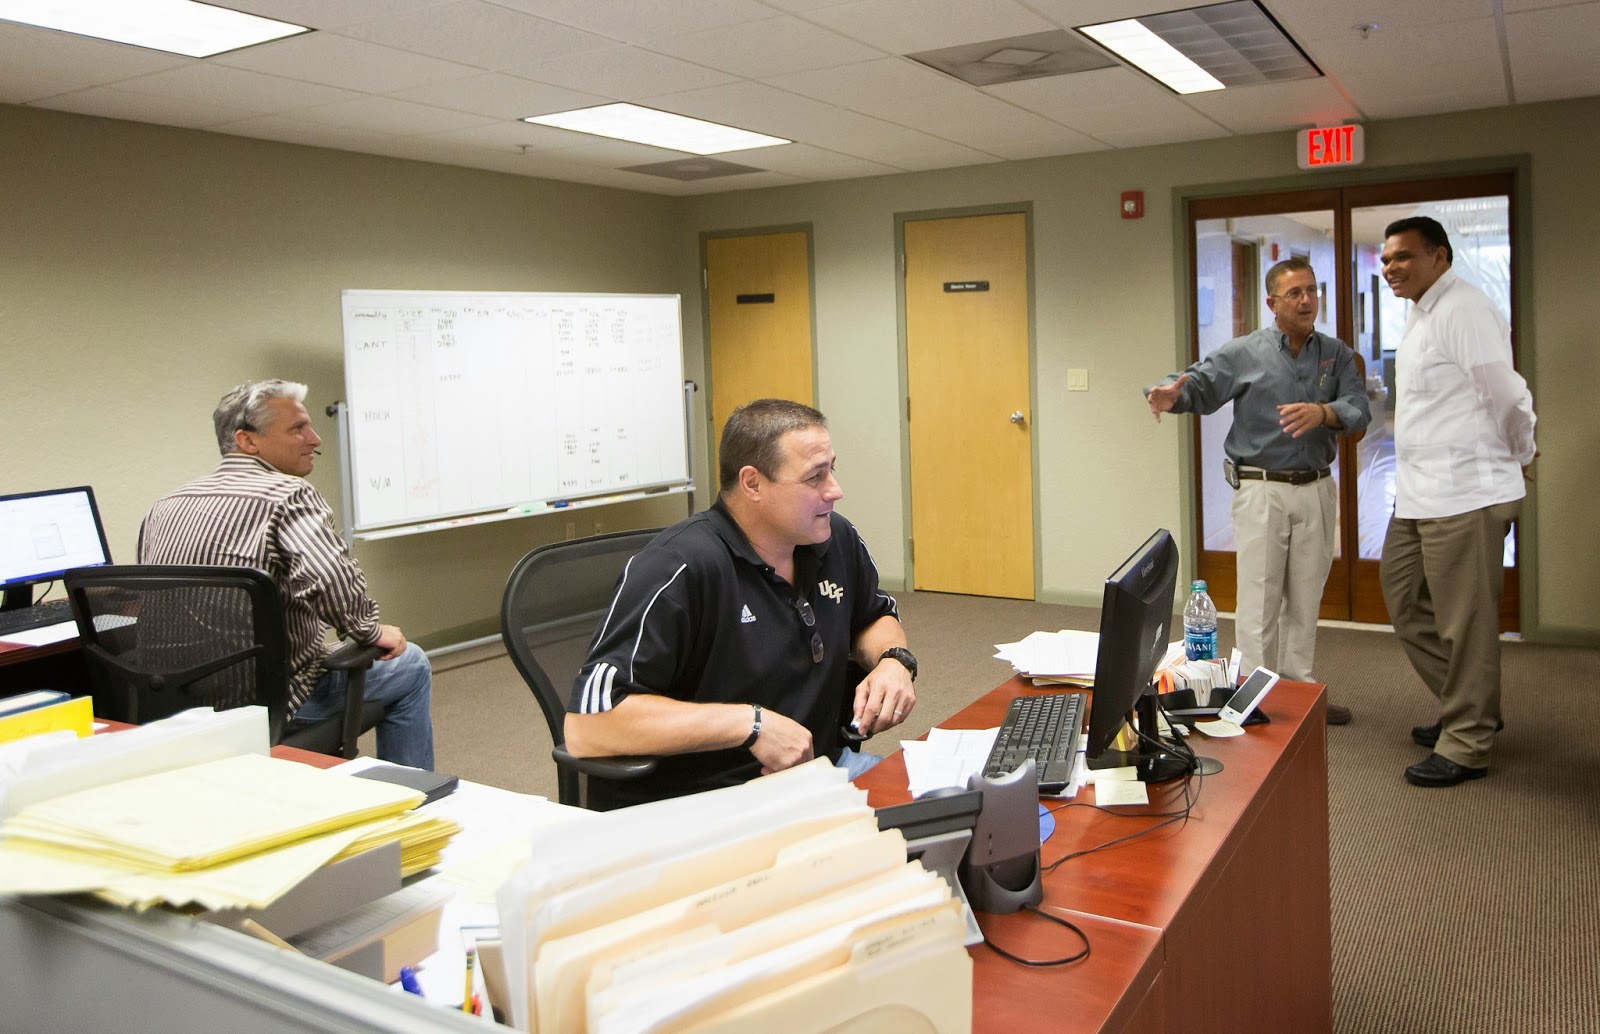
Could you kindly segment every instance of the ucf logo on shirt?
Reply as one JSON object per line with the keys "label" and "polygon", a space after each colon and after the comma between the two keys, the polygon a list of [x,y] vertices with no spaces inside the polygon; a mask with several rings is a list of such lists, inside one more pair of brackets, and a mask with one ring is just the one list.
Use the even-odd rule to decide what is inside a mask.
{"label": "ucf logo on shirt", "polygon": [[822,597],[830,599],[836,604],[842,603],[843,587],[829,580],[824,580],[818,583],[818,587],[819,593]]}

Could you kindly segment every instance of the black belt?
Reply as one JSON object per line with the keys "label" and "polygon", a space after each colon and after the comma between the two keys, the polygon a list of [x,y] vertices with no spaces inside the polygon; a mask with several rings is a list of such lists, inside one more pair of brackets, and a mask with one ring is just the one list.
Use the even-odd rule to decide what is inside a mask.
{"label": "black belt", "polygon": [[1331,475],[1331,468],[1326,467],[1319,470],[1267,470],[1238,468],[1237,477],[1241,480],[1260,480],[1298,485],[1309,484]]}

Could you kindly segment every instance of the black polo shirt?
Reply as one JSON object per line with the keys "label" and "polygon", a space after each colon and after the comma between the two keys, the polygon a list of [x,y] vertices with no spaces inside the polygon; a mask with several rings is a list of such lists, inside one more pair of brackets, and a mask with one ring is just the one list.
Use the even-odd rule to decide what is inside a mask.
{"label": "black polo shirt", "polygon": [[[840,747],[839,727],[853,709],[855,687],[846,666],[855,636],[884,615],[899,617],[894,599],[880,590],[877,569],[855,528],[835,511],[828,542],[795,549],[795,586],[788,584],[759,556],[719,499],[712,507],[663,532],[625,566],[608,613],[596,633],[567,705],[572,713],[598,713],[611,709],[632,693],[650,693],[698,703],[754,703],[795,720],[810,729],[816,754],[837,758]],[[589,780],[589,799],[592,807],[618,807],[741,783],[757,776],[761,766],[750,751],[736,748],[663,757],[653,775],[633,781]],[[815,624],[805,624],[801,598],[808,604]],[[820,660],[814,658],[813,635],[820,637]]]}

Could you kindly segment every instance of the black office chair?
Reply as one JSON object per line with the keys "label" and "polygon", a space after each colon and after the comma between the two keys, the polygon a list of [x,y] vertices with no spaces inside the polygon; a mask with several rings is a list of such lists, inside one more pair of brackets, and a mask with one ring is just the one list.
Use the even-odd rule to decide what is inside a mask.
{"label": "black office chair", "polygon": [[[576,757],[564,748],[564,723],[571,684],[582,665],[590,641],[610,605],[615,586],[625,563],[660,532],[656,529],[608,534],[553,543],[535,549],[518,561],[507,582],[501,612],[502,635],[508,654],[532,691],[549,726],[554,746],[552,754],[557,766],[559,802],[579,806],[586,802],[580,775],[632,780],[649,774],[656,769],[656,758],[632,756]],[[552,683],[551,672],[563,681]]]}
{"label": "black office chair", "polygon": [[380,650],[347,642],[327,658],[327,668],[348,671],[348,692],[344,714],[315,723],[294,721],[286,715],[289,681],[287,637],[281,593],[267,574],[250,568],[167,565],[111,565],[70,570],[64,577],[94,690],[97,714],[139,725],[195,706],[225,709],[257,703],[267,707],[271,742],[346,758],[356,757],[358,736],[382,719],[382,706],[364,702],[365,675]]}

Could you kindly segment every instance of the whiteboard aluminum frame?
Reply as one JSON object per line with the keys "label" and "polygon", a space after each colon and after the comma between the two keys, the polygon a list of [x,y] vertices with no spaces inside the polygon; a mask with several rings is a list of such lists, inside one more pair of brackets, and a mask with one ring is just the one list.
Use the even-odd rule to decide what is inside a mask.
{"label": "whiteboard aluminum frame", "polygon": [[[356,517],[356,472],[349,423],[350,404],[347,398],[327,408],[330,416],[336,408],[341,471],[343,534],[347,547],[353,548],[355,541],[396,537],[500,521],[584,507],[631,501],[667,494],[689,494],[689,509],[693,511],[695,484],[693,479],[694,441],[689,398],[698,386],[686,379],[681,382],[685,402],[681,419],[685,477],[639,485],[626,489],[574,496],[558,500],[529,500],[506,507],[472,508],[436,514],[424,520],[413,519],[372,523],[358,527]],[[414,289],[341,289],[341,327],[343,323],[344,299],[353,293],[365,296],[459,296],[466,298],[654,299],[673,299],[677,308],[679,377],[684,371],[681,294],[574,292],[463,291]],[[348,360],[347,348],[341,355],[342,362]],[[346,375],[345,387],[348,394],[349,383]]]}

